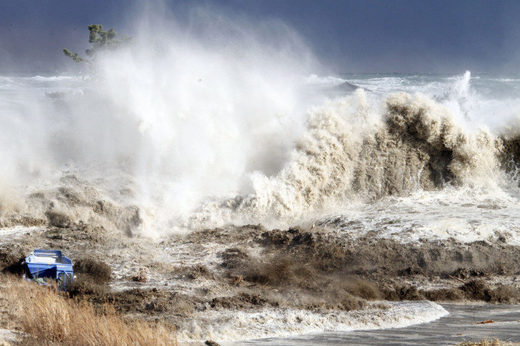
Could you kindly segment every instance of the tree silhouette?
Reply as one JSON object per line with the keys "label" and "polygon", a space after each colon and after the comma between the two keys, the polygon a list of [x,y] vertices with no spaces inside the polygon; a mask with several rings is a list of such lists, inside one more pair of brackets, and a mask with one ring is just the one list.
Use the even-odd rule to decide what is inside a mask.
{"label": "tree silhouette", "polygon": [[[107,31],[103,31],[103,26],[100,24],[92,24],[88,25],[89,35],[89,42],[92,47],[85,50],[86,55],[92,59],[93,59],[97,52],[108,49],[113,49],[118,47],[124,42],[128,41],[130,39],[126,38],[121,40],[115,38],[117,34],[112,28]],[[64,54],[69,57],[76,62],[90,62],[90,60],[86,58],[81,57],[78,53],[73,53],[64,47],[63,52]]]}

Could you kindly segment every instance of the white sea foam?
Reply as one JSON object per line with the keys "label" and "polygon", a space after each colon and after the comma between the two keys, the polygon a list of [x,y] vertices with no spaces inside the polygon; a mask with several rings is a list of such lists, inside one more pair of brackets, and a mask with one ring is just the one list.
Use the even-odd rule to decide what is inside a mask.
{"label": "white sea foam", "polygon": [[335,76],[328,76],[322,77],[315,74],[310,75],[304,79],[305,83],[315,86],[337,86],[342,84],[343,83],[347,82],[346,80]]}
{"label": "white sea foam", "polygon": [[25,234],[32,233],[37,231],[40,229],[37,227],[31,227],[15,226],[17,227],[4,228],[0,228],[0,244],[6,244],[15,240],[21,237]]}
{"label": "white sea foam", "polygon": [[452,239],[466,243],[476,241],[494,241],[500,240],[512,245],[520,245],[520,228],[517,222],[520,218],[520,203],[517,195],[512,195],[499,189],[456,188],[450,187],[440,191],[418,191],[406,197],[389,197],[372,204],[360,203],[354,203],[345,207],[343,211],[332,215],[319,217],[315,224],[326,227],[336,232],[342,232],[356,238],[370,233],[373,237],[392,239],[405,243],[422,240],[437,241]]}
{"label": "white sea foam", "polygon": [[45,76],[35,75],[37,76],[30,77],[26,77],[25,79],[34,81],[43,82],[63,81],[72,80],[76,80],[79,78],[76,76],[59,75],[53,76]]}
{"label": "white sea foam", "polygon": [[281,337],[330,331],[341,332],[348,332],[358,330],[363,330],[406,327],[411,325],[430,322],[449,314],[442,306],[428,301],[408,302],[390,303],[389,309],[376,309],[370,308],[366,310],[345,312],[339,311],[319,313],[310,311],[275,309],[270,308],[259,311],[230,311],[226,310],[208,311],[203,312],[188,326],[184,326],[177,334],[179,341],[190,341],[211,339],[222,341],[233,341],[271,337]]}

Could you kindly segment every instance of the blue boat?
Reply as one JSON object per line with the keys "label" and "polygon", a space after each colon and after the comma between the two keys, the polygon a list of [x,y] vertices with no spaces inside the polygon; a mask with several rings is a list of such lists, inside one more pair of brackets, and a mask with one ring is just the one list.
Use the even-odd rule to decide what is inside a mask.
{"label": "blue boat", "polygon": [[69,284],[73,281],[74,277],[73,272],[73,264],[71,260],[63,255],[60,250],[44,250],[38,249],[33,251],[30,255],[25,258],[25,275],[26,279],[37,281],[42,284],[46,284],[50,281],[56,281],[59,290],[65,290]]}

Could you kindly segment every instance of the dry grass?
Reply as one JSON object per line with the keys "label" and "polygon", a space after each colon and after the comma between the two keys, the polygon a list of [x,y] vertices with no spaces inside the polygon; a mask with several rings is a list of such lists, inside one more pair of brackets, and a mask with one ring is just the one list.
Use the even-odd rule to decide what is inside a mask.
{"label": "dry grass", "polygon": [[69,299],[56,293],[55,289],[42,287],[16,278],[8,277],[1,278],[5,283],[0,289],[0,297],[4,297],[10,304],[10,317],[13,321],[11,327],[16,327],[27,333],[36,344],[87,345],[176,345],[175,333],[173,328],[161,323],[153,324],[142,321],[130,321],[125,319],[110,305],[106,305],[101,309],[96,310],[92,305],[85,301]]}
{"label": "dry grass", "polygon": [[111,278],[111,267],[102,261],[96,259],[91,257],[85,257],[75,261],[74,266],[74,273],[79,274],[88,275],[98,282],[100,284],[104,284],[109,282]]}

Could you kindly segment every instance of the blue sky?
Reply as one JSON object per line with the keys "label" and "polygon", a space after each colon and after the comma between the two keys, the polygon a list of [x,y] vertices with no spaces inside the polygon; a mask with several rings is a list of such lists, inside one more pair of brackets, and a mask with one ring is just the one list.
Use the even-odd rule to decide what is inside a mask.
{"label": "blue sky", "polygon": [[[258,0],[186,1],[164,1],[180,21],[194,4],[224,13],[232,18],[236,16],[251,18],[251,25],[260,20],[280,20],[295,30],[324,65],[334,72],[411,72],[458,73],[467,69],[477,72],[517,73],[520,65],[520,25],[515,17],[520,11],[520,1],[480,0],[396,0],[392,1],[374,0],[345,1],[335,0],[293,0]],[[62,56],[61,49],[66,46],[79,51],[87,46],[87,24],[100,23],[107,27],[115,27],[119,32],[131,31],[129,24],[145,1],[113,0],[92,0],[86,1],[64,0],[0,0],[0,74],[6,71],[29,72],[52,72],[60,70],[68,61]]]}

